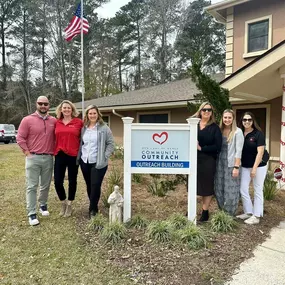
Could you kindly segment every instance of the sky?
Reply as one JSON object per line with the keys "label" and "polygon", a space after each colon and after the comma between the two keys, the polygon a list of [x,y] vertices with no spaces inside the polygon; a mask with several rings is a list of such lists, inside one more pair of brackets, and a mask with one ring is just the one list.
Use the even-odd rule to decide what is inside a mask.
{"label": "sky", "polygon": [[[120,8],[121,7],[127,4],[130,0],[110,0],[110,2],[97,9],[97,11],[100,17],[105,18],[109,18],[114,16],[115,14]],[[223,1],[221,0],[212,0],[212,4]]]}

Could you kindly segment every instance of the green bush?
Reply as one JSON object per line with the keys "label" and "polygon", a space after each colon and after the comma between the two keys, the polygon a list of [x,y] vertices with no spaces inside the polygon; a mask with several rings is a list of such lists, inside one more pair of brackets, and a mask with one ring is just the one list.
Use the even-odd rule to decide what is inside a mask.
{"label": "green bush", "polygon": [[111,194],[114,190],[114,186],[112,184],[108,184],[107,189],[107,190],[102,193],[101,200],[103,204],[103,205],[105,208],[109,208],[110,206],[109,202],[108,204],[108,199]]}
{"label": "green bush", "polygon": [[263,190],[264,199],[267,200],[273,200],[278,192],[277,184],[278,182],[274,180],[274,176],[272,172],[268,171],[266,176],[265,179],[264,183]]}
{"label": "green bush", "polygon": [[124,150],[123,146],[116,145],[112,156],[111,158],[114,159],[118,159],[123,160],[124,158]]}
{"label": "green bush", "polygon": [[172,191],[175,190],[175,186],[177,185],[175,181],[168,180],[164,180],[164,178],[160,178],[152,175],[153,179],[151,183],[147,185],[148,192],[149,192],[153,195],[160,197],[164,197],[168,191]]}
{"label": "green bush", "polygon": [[171,241],[173,236],[173,230],[170,224],[166,221],[153,221],[148,225],[147,232],[147,237],[152,240],[159,243],[161,242],[162,243]]}
{"label": "green bush", "polygon": [[143,229],[147,227],[149,223],[147,219],[140,215],[134,215],[131,219],[127,224],[128,227],[131,227],[137,229]]}
{"label": "green bush", "polygon": [[183,228],[187,225],[189,221],[188,221],[187,217],[186,217],[182,214],[178,213],[174,213],[174,214],[170,216],[169,221],[172,227],[176,230],[182,229]]}
{"label": "green bush", "polygon": [[106,225],[100,233],[101,238],[104,243],[118,244],[120,242],[124,239],[125,239],[127,235],[127,231],[124,224],[117,222],[113,222],[113,223]]}
{"label": "green bush", "polygon": [[106,218],[101,214],[98,214],[91,218],[91,219],[88,225],[88,228],[96,232],[103,230],[103,229],[107,223],[108,222]]}
{"label": "green bush", "polygon": [[123,176],[121,171],[119,170],[121,169],[117,169],[113,167],[112,167],[108,174],[107,180],[108,184],[109,185],[113,187],[117,185],[121,188],[123,184],[122,182],[123,180]]}
{"label": "green bush", "polygon": [[215,232],[222,232],[224,233],[232,231],[237,227],[237,224],[233,217],[223,211],[217,211],[213,216],[211,220],[211,229]]}
{"label": "green bush", "polygon": [[179,230],[177,233],[177,237],[181,242],[185,244],[191,249],[196,249],[205,248],[207,245],[207,239],[203,231],[195,225],[193,224],[188,224],[188,226],[183,229]]}
{"label": "green bush", "polygon": [[142,181],[142,174],[133,173],[132,176],[132,181],[136,183],[141,183]]}

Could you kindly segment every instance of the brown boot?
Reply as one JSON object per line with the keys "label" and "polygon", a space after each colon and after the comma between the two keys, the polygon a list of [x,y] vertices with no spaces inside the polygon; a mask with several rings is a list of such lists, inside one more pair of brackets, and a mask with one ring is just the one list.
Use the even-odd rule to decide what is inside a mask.
{"label": "brown boot", "polygon": [[72,213],[72,208],[71,203],[68,203],[66,207],[66,211],[65,212],[64,217],[70,217]]}
{"label": "brown boot", "polygon": [[63,216],[65,215],[67,205],[65,199],[64,201],[62,201],[60,214],[58,215]]}

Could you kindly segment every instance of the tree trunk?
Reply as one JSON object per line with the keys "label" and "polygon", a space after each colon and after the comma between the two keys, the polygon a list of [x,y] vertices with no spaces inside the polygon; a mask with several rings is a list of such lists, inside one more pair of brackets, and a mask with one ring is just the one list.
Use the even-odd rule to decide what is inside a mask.
{"label": "tree trunk", "polygon": [[2,20],[1,25],[1,34],[2,52],[2,89],[5,90],[7,89],[7,75],[6,58],[5,41],[4,23]]}

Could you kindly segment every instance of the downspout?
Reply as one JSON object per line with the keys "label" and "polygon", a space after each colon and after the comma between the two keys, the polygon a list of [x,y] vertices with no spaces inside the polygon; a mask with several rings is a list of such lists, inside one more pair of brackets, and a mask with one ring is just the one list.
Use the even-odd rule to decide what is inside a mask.
{"label": "downspout", "polygon": [[118,114],[115,110],[114,108],[112,111],[113,114],[121,118],[125,117],[124,116],[120,114]]}

